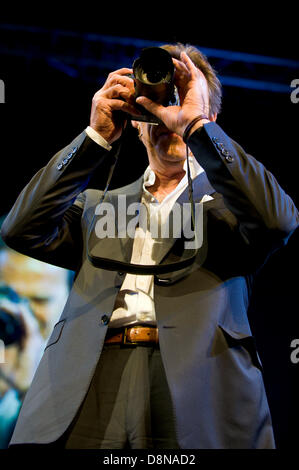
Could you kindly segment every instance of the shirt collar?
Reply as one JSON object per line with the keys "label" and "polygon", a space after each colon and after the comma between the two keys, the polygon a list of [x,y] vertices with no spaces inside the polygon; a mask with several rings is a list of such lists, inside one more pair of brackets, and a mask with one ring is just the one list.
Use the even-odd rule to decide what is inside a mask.
{"label": "shirt collar", "polygon": [[[197,161],[194,156],[189,156],[189,164],[190,168],[191,176],[192,179],[196,178],[199,174],[203,172],[204,170],[201,166]],[[144,180],[143,187],[152,186],[155,182],[156,176],[154,172],[151,168],[152,167],[148,166],[145,171],[144,174]],[[187,160],[185,160],[183,168],[184,169],[186,173],[182,179],[179,184],[180,185],[185,183],[187,179]]]}

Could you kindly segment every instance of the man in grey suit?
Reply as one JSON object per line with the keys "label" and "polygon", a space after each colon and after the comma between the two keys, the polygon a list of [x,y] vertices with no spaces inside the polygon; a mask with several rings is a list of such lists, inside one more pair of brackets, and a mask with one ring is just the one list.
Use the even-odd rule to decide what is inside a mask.
{"label": "man in grey suit", "polygon": [[[132,70],[124,68],[111,73],[104,85],[93,97],[90,126],[35,175],[20,195],[2,227],[2,235],[6,243],[22,253],[76,271],[75,282],[60,320],[55,326],[22,407],[11,445],[55,445],[67,448],[180,448],[184,449],[259,448],[275,448],[271,420],[264,387],[260,361],[256,351],[247,315],[252,283],[255,274],[272,252],[283,246],[298,223],[297,209],[269,171],[226,135],[215,121],[220,108],[221,86],[207,59],[195,47],[162,46],[172,54],[180,103],[174,106],[163,106],[141,96],[136,101],[160,119],[161,124],[154,126],[147,123],[133,122],[148,152],[149,166],[144,175],[132,184],[116,190],[103,192],[86,188],[92,172],[107,158],[113,163],[113,155],[122,127],[115,111],[124,111],[135,115]],[[200,221],[202,239],[195,250],[186,248],[186,235],[164,238],[152,233],[149,225],[135,224],[134,238],[123,232],[117,236],[105,236],[123,217],[122,226],[129,227],[135,213],[123,210],[122,202],[125,197],[126,207],[141,202],[160,229],[166,226],[175,203],[181,207],[192,199],[189,187],[193,179],[193,202],[201,211],[194,225]],[[102,207],[113,209],[109,217]],[[191,153],[186,159],[186,142]]]}

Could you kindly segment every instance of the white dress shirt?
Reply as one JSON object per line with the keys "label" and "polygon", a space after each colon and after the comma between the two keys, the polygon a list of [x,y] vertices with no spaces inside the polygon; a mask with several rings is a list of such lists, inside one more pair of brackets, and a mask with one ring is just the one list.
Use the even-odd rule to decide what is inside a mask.
{"label": "white dress shirt", "polygon": [[[144,275],[126,274],[118,294],[115,301],[114,310],[108,327],[114,328],[144,324],[156,325],[155,309],[154,302],[154,275]],[[148,166],[144,174],[143,190],[141,201],[151,218],[156,218],[158,227],[163,226],[167,219],[174,204],[188,185],[187,174],[187,163],[185,160],[184,167],[186,174],[171,193],[170,193],[159,203],[157,199],[146,189],[154,184],[156,176],[153,170]],[[131,263],[137,264],[150,265],[159,263],[164,254],[163,243],[166,240],[162,238],[153,238],[149,228],[149,223],[145,224],[139,218],[139,224],[136,228],[131,259]],[[195,158],[190,155],[189,162],[192,180],[204,171]],[[112,149],[103,138],[95,131],[88,127],[85,132],[100,145],[109,150]],[[202,203],[212,198],[206,194],[201,201]],[[140,211],[140,217],[144,216],[143,211]],[[143,229],[147,224],[147,230]]]}

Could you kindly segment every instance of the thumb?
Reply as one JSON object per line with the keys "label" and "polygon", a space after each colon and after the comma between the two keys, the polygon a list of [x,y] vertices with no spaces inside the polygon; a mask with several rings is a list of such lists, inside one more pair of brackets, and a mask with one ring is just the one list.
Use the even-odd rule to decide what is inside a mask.
{"label": "thumb", "polygon": [[141,96],[136,99],[136,103],[140,104],[141,105],[148,111],[153,114],[157,117],[162,120],[164,108],[161,104],[158,104],[154,102],[148,98],[143,96]]}

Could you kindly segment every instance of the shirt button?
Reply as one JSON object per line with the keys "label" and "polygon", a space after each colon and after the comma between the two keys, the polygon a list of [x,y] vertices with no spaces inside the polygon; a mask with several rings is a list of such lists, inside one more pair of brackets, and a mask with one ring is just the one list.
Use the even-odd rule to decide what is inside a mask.
{"label": "shirt button", "polygon": [[109,317],[105,314],[104,315],[103,314],[101,318],[101,322],[103,325],[107,325],[109,322]]}
{"label": "shirt button", "polygon": [[229,163],[233,162],[234,161],[234,157],[231,155],[227,155],[225,158],[225,160]]}

